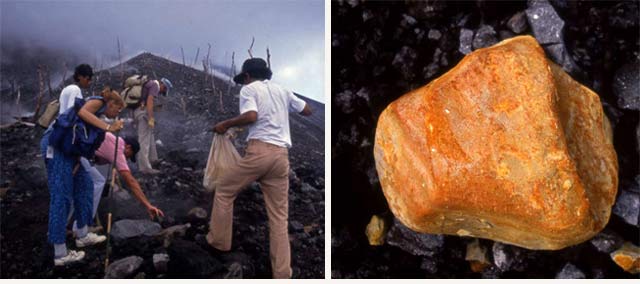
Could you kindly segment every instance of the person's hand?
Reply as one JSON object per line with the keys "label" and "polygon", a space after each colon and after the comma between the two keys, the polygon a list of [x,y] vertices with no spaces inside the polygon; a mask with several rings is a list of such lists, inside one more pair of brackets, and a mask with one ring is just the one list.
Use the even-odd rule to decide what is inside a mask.
{"label": "person's hand", "polygon": [[150,128],[154,128],[155,126],[155,120],[154,118],[150,118],[148,121],[148,125]]}
{"label": "person's hand", "polygon": [[164,215],[163,211],[152,205],[149,205],[149,207],[147,209],[149,215],[151,219],[154,219],[154,217],[164,217]]}
{"label": "person's hand", "polygon": [[124,121],[122,120],[116,120],[116,121],[107,127],[106,131],[114,133],[120,131],[124,126]]}
{"label": "person's hand", "polygon": [[220,134],[224,134],[227,130],[228,129],[224,123],[225,122],[220,122],[215,125],[213,129],[216,133]]}

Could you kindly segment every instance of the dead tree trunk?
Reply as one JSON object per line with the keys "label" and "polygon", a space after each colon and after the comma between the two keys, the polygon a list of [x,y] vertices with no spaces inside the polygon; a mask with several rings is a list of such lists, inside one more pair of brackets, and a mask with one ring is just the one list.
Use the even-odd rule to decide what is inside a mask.
{"label": "dead tree trunk", "polygon": [[250,58],[253,58],[252,54],[252,50],[255,40],[254,36],[253,38],[252,36],[252,41],[250,46],[248,50],[248,51]]}
{"label": "dead tree trunk", "polygon": [[66,80],[67,66],[66,62],[63,62],[63,69],[62,80],[59,86],[58,87],[58,88],[62,88],[64,87],[64,83]]}
{"label": "dead tree trunk", "polygon": [[197,61],[199,54],[199,48],[198,46],[197,51],[193,65],[194,67],[197,63]]}
{"label": "dead tree trunk", "polygon": [[16,106],[19,106],[20,105],[21,95],[21,90],[19,84],[17,87],[17,91]]}
{"label": "dead tree trunk", "polygon": [[227,96],[231,96],[231,91],[232,87],[234,84],[233,79],[235,76],[235,64],[234,60],[235,52],[233,52],[231,58],[231,68],[230,66],[231,71],[231,75],[229,79],[228,85]]}
{"label": "dead tree trunk", "polygon": [[271,69],[270,60],[270,55],[271,57],[268,46],[266,49],[267,57],[267,66],[270,70]]}
{"label": "dead tree trunk", "polygon": [[38,70],[39,88],[39,92],[36,105],[36,110],[35,108],[34,114],[31,121],[35,122],[39,116],[40,109],[41,107],[42,99],[44,92],[44,84],[43,71],[43,67],[39,65]]}
{"label": "dead tree trunk", "polygon": [[208,84],[207,83],[208,73],[208,67],[206,63],[207,62],[209,62],[209,58],[211,49],[211,45],[212,44],[208,43],[208,49],[207,54],[205,60],[203,60],[203,68],[205,73],[204,80],[204,85]]}
{"label": "dead tree trunk", "polygon": [[183,48],[182,46],[180,47],[182,56],[183,66],[187,66],[186,65],[184,54]]}
{"label": "dead tree trunk", "polygon": [[121,51],[119,39],[117,36],[117,40],[118,54],[121,72],[121,79],[120,81],[124,83],[124,67],[122,63]]}
{"label": "dead tree trunk", "polygon": [[51,97],[55,98],[55,94],[54,96],[51,86],[51,80],[50,71],[48,66],[46,66],[47,86],[50,97]]}

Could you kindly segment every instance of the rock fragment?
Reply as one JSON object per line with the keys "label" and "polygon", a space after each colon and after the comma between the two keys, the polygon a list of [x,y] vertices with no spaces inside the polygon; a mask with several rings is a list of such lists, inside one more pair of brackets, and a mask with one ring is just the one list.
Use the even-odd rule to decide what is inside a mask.
{"label": "rock fragment", "polygon": [[611,253],[610,255],[614,262],[619,266],[629,273],[636,274],[640,273],[640,248],[628,242],[619,249]]}
{"label": "rock fragment", "polygon": [[555,277],[557,279],[585,279],[586,277],[584,273],[579,269],[571,263],[567,263],[563,268]]}
{"label": "rock fragment", "polygon": [[467,55],[456,67],[430,83],[399,98],[385,109],[378,119],[374,149],[377,172],[391,211],[404,224],[414,231],[486,238],[531,249],[559,249],[588,240],[600,231],[607,223],[617,190],[617,158],[612,142],[611,127],[604,116],[599,96],[574,80],[558,66],[545,58],[541,46],[531,36],[518,36]]}
{"label": "rock fragment", "polygon": [[214,273],[224,271],[224,266],[218,260],[214,258],[207,252],[194,243],[178,239],[173,241],[168,249],[169,260],[168,265],[168,274],[173,277],[190,278],[210,278]]}
{"label": "rock fragment", "polygon": [[624,241],[622,237],[615,233],[616,232],[609,231],[605,229],[605,230],[601,232],[592,239],[591,238],[590,243],[599,251],[603,253],[610,253],[617,249],[621,247]]}
{"label": "rock fragment", "polygon": [[564,21],[559,16],[553,7],[546,1],[538,1],[533,6],[530,2],[529,7],[526,11],[526,15],[534,35],[538,42],[543,45],[563,42],[562,30],[564,26]]}
{"label": "rock fragment", "polygon": [[130,256],[125,258],[117,260],[109,265],[105,273],[105,279],[117,279],[130,278],[137,270],[143,262],[142,258],[138,256]]}
{"label": "rock fragment", "polygon": [[189,218],[196,220],[207,220],[208,214],[206,210],[200,207],[194,207],[187,214]]}
{"label": "rock fragment", "polygon": [[166,273],[169,260],[169,255],[165,253],[160,253],[162,254],[154,254],[152,258],[153,260],[153,264],[155,269],[159,274]]}
{"label": "rock fragment", "polygon": [[370,245],[375,246],[379,246],[384,244],[385,240],[385,236],[389,228],[389,226],[386,221],[383,217],[377,215],[373,215],[369,223],[366,228],[366,234]]}
{"label": "rock fragment", "polygon": [[620,69],[616,71],[613,84],[613,92],[617,99],[617,104],[620,108],[632,110],[640,110],[640,61],[636,61],[623,65]]}
{"label": "rock fragment", "polygon": [[432,256],[436,253],[441,250],[444,243],[444,237],[441,235],[437,235],[416,233],[400,223],[398,219],[394,219],[394,223],[387,234],[386,239],[388,244],[398,247],[413,255],[420,256]]}
{"label": "rock fragment", "polygon": [[465,260],[467,260],[470,264],[471,270],[474,272],[481,272],[487,267],[492,264],[491,263],[488,258],[487,253],[487,249],[479,243],[479,239],[475,239],[467,245]]}
{"label": "rock fragment", "polygon": [[622,190],[619,195],[613,209],[613,213],[618,216],[622,218],[626,223],[636,226],[640,225],[639,220],[640,216],[640,194],[630,191]]}
{"label": "rock fragment", "polygon": [[459,42],[459,46],[458,50],[463,54],[468,54],[472,52],[473,36],[474,34],[472,30],[464,28],[460,30]]}
{"label": "rock fragment", "polygon": [[499,41],[496,38],[496,33],[492,26],[487,25],[483,25],[476,31],[474,36],[473,43],[473,48],[476,49],[487,47],[493,45]]}
{"label": "rock fragment", "polygon": [[515,14],[508,20],[507,25],[507,27],[516,34],[519,34],[526,30],[527,26],[527,18],[525,12],[519,12]]}
{"label": "rock fragment", "polygon": [[159,223],[144,219],[124,219],[118,221],[113,224],[113,228],[111,232],[112,238],[120,240],[133,237],[146,236],[153,236],[158,233],[162,229]]}

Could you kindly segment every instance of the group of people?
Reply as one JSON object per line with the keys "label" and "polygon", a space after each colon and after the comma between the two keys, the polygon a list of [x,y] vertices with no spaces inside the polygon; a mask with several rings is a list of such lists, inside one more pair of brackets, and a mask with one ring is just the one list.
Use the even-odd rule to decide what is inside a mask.
{"label": "group of people", "polygon": [[[113,164],[132,193],[146,208],[151,218],[164,215],[163,211],[150,203],[128,166],[127,159],[137,163],[140,173],[157,174],[158,170],[152,168],[152,163],[158,159],[153,131],[155,127],[154,100],[159,94],[166,94],[174,86],[167,78],[148,80],[142,87],[142,94],[139,104],[134,106],[133,115],[138,134],[137,139],[132,137],[118,137],[114,135],[124,127],[124,121],[116,119],[125,106],[125,102],[120,94],[108,88],[103,89],[99,99],[88,97],[76,115],[86,123],[105,133],[105,139],[95,153],[95,160],[91,161],[79,156],[68,155],[51,145],[49,138],[52,128],[46,130],[41,141],[41,149],[46,165],[50,198],[48,240],[54,246],[54,265],[61,266],[84,259],[84,251],[68,250],[66,246],[66,227],[71,211],[74,219],[73,228],[76,246],[80,248],[104,242],[106,237],[89,231],[89,226],[94,219],[106,179],[93,165]],[[214,251],[224,252],[231,250],[233,211],[233,203],[239,192],[255,180],[259,183],[264,195],[269,223],[270,252],[273,278],[288,278],[292,276],[289,238],[288,233],[288,180],[289,169],[288,150],[291,146],[288,112],[294,112],[306,116],[311,115],[311,110],[304,100],[297,97],[290,91],[271,81],[272,72],[264,60],[259,58],[250,58],[243,63],[241,73],[234,77],[235,82],[242,85],[239,101],[241,115],[215,124],[212,130],[221,135],[231,127],[248,126],[248,143],[245,156],[219,179],[213,202],[209,231],[204,240]],[[59,115],[73,108],[76,98],[83,98],[81,89],[90,87],[93,74],[92,68],[85,63],[76,67],[73,78],[76,83],[63,88],[60,97]],[[101,116],[113,119],[112,123],[107,123]]]}

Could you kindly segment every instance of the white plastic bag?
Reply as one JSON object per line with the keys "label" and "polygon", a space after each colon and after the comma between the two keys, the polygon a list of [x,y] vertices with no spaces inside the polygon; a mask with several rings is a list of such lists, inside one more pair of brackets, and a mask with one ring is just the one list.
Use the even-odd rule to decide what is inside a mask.
{"label": "white plastic bag", "polygon": [[203,183],[204,188],[209,192],[215,191],[220,177],[231,168],[237,164],[241,157],[228,136],[224,134],[214,134],[213,140],[204,174]]}

